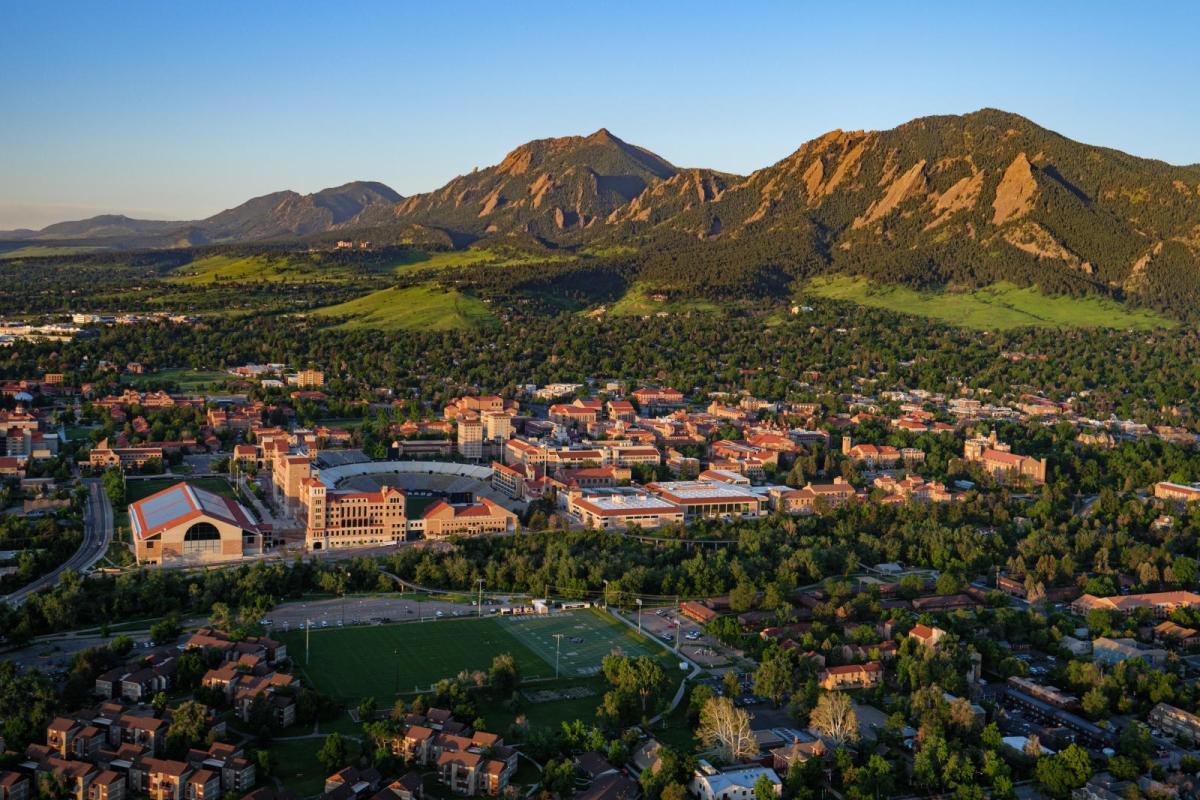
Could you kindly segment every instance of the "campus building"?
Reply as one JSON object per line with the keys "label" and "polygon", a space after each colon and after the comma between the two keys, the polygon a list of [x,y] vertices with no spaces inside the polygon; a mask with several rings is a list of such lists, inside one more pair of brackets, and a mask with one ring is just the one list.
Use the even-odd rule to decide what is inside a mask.
{"label": "campus building", "polygon": [[1140,609],[1147,609],[1154,617],[1165,618],[1178,608],[1192,608],[1200,605],[1200,594],[1186,591],[1170,591],[1155,593],[1135,594],[1120,596],[1100,597],[1085,593],[1071,604],[1072,612],[1082,616],[1095,609],[1115,612],[1124,615],[1128,615]]}
{"label": "campus building", "polygon": [[395,544],[407,540],[406,496],[403,491],[386,485],[373,492],[329,489],[318,478],[308,477],[302,483],[307,526],[306,541],[310,549],[327,549],[337,547]]}
{"label": "campus building", "polygon": [[263,534],[248,510],[238,502],[186,483],[182,482],[129,505],[129,510],[136,558],[139,563],[160,564],[169,561],[200,562],[229,560],[263,553]]}
{"label": "campus building", "polygon": [[1025,479],[1038,484],[1044,483],[1046,479],[1046,460],[1012,454],[1010,445],[999,441],[993,430],[988,437],[978,437],[967,440],[964,444],[964,460],[978,464],[995,479],[1002,482],[1013,479]]}
{"label": "campus building", "polygon": [[742,486],[715,481],[696,480],[650,483],[645,487],[648,492],[684,509],[686,522],[703,518],[724,517],[736,518],[765,516],[765,499]]}
{"label": "campus building", "polygon": [[686,513],[682,507],[641,489],[626,487],[612,488],[572,489],[566,493],[566,510],[585,526],[603,530],[624,529],[634,525],[643,529],[655,529],[672,524],[683,525]]}
{"label": "campus building", "polygon": [[89,453],[89,465],[94,469],[104,469],[110,467],[118,467],[125,471],[142,468],[146,463],[153,460],[162,461],[164,455],[162,447],[110,447],[107,437],[98,443]]}

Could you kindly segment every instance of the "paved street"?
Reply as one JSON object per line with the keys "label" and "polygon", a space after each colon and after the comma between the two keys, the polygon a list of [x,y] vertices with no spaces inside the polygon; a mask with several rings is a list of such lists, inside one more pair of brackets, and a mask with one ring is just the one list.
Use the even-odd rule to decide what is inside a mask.
{"label": "paved street", "polygon": [[86,479],[84,483],[89,491],[85,512],[85,526],[83,542],[74,555],[56,569],[3,598],[3,602],[19,604],[32,594],[44,588],[56,584],[63,573],[69,569],[83,574],[104,556],[113,537],[114,527],[112,508],[99,479]]}

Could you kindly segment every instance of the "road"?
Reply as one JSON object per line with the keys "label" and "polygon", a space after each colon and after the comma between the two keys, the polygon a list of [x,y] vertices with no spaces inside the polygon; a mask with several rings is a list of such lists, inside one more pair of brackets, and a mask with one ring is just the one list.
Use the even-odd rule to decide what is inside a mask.
{"label": "road", "polygon": [[114,521],[112,507],[99,479],[85,479],[84,483],[88,488],[89,494],[86,504],[84,537],[79,549],[63,564],[20,589],[4,597],[3,602],[18,605],[34,593],[44,588],[55,585],[66,570],[71,570],[82,574],[89,570],[106,554],[114,533]]}

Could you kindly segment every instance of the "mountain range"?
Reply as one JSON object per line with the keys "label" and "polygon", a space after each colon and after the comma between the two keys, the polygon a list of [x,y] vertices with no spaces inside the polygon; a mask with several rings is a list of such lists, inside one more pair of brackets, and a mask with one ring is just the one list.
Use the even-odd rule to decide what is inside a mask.
{"label": "mountain range", "polygon": [[1071,292],[1090,285],[1114,293],[1148,294],[1170,303],[1194,295],[1200,274],[1200,165],[1177,166],[1071,140],[1012,113],[988,109],[964,115],[921,117],[887,131],[832,131],[805,143],[781,161],[742,177],[704,168],[681,168],[602,129],[590,135],[537,140],[517,147],[498,164],[456,177],[436,191],[404,197],[379,182],[354,182],[308,195],[285,191],[256,198],[201,221],[165,222],[106,216],[29,231],[0,232],[0,240],[83,244],[113,248],[167,248],[229,243],[294,241],[329,235],[443,243],[460,247],[478,241],[517,236],[554,249],[622,245],[647,279],[679,288],[767,285],[821,271],[850,271],[885,280],[925,285],[976,283],[1011,278]]}

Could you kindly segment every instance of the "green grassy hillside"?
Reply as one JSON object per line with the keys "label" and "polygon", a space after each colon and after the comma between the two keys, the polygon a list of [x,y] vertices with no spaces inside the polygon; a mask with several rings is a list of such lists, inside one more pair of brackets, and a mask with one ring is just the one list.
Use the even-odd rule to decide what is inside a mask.
{"label": "green grassy hillside", "polygon": [[647,288],[644,284],[636,283],[611,307],[609,313],[615,316],[652,316],[659,313],[678,314],[695,312],[702,313],[719,313],[721,309],[717,303],[703,298],[674,299],[658,300],[654,299],[655,292]]}
{"label": "green grassy hillside", "polygon": [[444,290],[429,284],[407,287],[394,287],[371,293],[344,303],[319,309],[315,313],[321,316],[346,319],[338,326],[344,328],[373,328],[383,330],[450,330],[478,328],[493,324],[497,321],[485,303],[478,299],[454,290]]}
{"label": "green grassy hillside", "polygon": [[348,273],[344,268],[319,264],[307,257],[286,255],[276,256],[255,255],[251,256],[214,255],[199,259],[180,268],[172,279],[176,282],[192,285],[205,285],[217,282],[241,283],[250,282],[295,283],[309,283],[336,280]]}
{"label": "green grassy hillside", "polygon": [[1176,323],[1150,310],[1128,307],[1110,299],[1099,297],[1077,297],[1043,294],[1035,287],[1022,288],[1003,282],[968,292],[921,292],[906,287],[875,284],[863,278],[840,275],[814,279],[805,288],[808,293],[824,298],[850,301],[863,305],[931,318],[966,328],[999,330],[1029,326],[1134,329],[1145,330],[1155,328],[1174,327]]}

